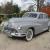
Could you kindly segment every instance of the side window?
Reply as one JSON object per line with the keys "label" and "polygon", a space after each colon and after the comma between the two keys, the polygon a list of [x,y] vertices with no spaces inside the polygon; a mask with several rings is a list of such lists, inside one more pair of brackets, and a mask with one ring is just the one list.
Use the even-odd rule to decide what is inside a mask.
{"label": "side window", "polygon": [[48,19],[48,15],[44,14],[44,19]]}
{"label": "side window", "polygon": [[43,19],[43,14],[40,14],[38,19]]}
{"label": "side window", "polygon": [[28,16],[35,18],[37,17],[37,14],[35,13],[30,13],[30,15]]}

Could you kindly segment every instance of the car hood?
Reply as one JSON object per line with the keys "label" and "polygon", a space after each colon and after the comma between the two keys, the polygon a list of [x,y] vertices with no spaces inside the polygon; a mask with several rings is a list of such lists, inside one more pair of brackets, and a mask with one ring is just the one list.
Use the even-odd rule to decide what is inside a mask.
{"label": "car hood", "polygon": [[35,18],[28,17],[30,18],[26,17],[24,18],[13,18],[9,20],[9,22],[14,23],[22,22],[33,21],[37,19]]}
{"label": "car hood", "polygon": [[16,28],[22,26],[28,25],[32,25],[34,23],[31,23],[37,20],[33,18],[12,18],[14,19],[10,19],[8,25],[10,27]]}

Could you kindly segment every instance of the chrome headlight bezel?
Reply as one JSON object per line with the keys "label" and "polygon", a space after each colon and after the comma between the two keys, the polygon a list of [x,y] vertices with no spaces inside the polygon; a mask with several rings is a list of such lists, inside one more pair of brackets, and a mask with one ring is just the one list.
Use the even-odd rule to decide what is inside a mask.
{"label": "chrome headlight bezel", "polygon": [[20,30],[22,29],[22,26],[19,26],[17,27],[19,31]]}

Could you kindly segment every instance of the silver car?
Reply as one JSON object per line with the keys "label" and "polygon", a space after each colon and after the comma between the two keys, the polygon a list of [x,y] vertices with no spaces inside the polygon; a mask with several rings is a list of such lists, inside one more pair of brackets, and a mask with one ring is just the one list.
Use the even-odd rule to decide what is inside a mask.
{"label": "silver car", "polygon": [[12,36],[21,37],[26,37],[24,38],[28,41],[32,40],[32,39],[34,36],[35,35],[44,31],[49,31],[48,22],[48,15],[46,13],[38,12],[28,12],[24,14],[23,17],[19,18],[11,18],[8,22],[8,24],[5,28],[5,32],[9,35],[7,36],[14,37]]}

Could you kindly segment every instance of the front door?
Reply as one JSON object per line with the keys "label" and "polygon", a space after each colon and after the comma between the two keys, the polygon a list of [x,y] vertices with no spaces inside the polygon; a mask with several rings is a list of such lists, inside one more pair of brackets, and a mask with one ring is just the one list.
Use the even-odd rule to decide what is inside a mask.
{"label": "front door", "polygon": [[39,25],[40,23],[39,30],[39,34],[41,31],[42,33],[45,25],[44,24],[43,14],[40,14],[37,21],[38,21]]}

